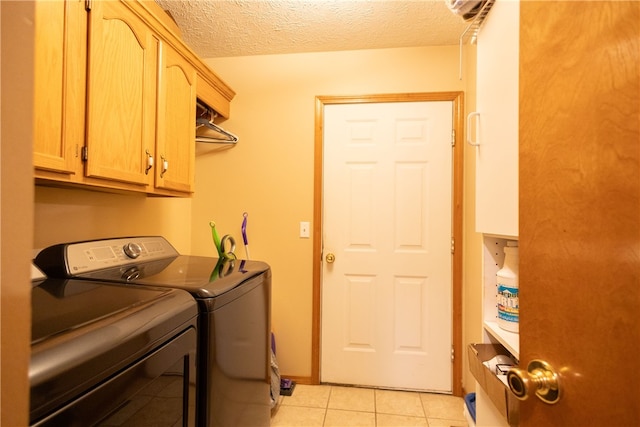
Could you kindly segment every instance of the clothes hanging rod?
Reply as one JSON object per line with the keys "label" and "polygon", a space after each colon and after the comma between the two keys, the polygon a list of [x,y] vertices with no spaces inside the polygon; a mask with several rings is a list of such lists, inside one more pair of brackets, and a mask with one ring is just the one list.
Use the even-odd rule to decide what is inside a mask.
{"label": "clothes hanging rod", "polygon": [[[198,109],[203,110],[196,119],[196,142],[207,143],[235,143],[239,141],[238,136],[226,130],[214,123],[214,119],[217,117],[217,113],[209,107],[197,101],[196,105]],[[224,138],[213,135],[198,135],[198,131],[204,129],[205,131],[210,130],[216,133],[224,136]]]}

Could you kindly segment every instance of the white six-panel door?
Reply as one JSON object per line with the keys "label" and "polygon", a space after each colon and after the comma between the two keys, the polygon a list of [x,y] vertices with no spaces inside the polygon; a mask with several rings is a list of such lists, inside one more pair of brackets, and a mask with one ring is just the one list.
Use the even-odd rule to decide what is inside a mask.
{"label": "white six-panel door", "polygon": [[[452,220],[452,153],[451,142],[453,105],[451,101],[328,104],[324,107],[323,232],[323,261],[321,327],[321,382],[445,392],[452,391],[452,260],[451,250]],[[333,264],[325,261],[328,254],[336,256]]]}

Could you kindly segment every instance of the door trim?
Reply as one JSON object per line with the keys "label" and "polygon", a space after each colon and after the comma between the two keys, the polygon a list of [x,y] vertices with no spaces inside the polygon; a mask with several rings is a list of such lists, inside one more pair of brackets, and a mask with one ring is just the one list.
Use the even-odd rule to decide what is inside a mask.
{"label": "door trim", "polygon": [[456,396],[462,396],[462,299],[463,207],[463,166],[464,154],[463,115],[464,97],[463,92],[436,92],[426,93],[385,94],[354,96],[317,96],[315,103],[314,146],[314,198],[313,221],[313,256],[312,337],[312,347],[311,384],[320,384],[321,318],[322,257],[322,240],[323,230],[322,226],[323,196],[322,182],[323,178],[323,138],[324,106],[331,104],[378,103],[399,102],[444,101],[453,101],[453,126],[455,133],[455,144],[452,149],[452,236],[455,243],[452,255],[452,354],[454,355],[452,371],[452,393]]}

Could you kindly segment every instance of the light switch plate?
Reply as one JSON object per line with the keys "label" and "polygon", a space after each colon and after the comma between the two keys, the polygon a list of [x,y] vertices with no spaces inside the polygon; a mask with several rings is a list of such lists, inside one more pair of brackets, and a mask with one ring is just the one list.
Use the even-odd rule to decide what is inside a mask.
{"label": "light switch plate", "polygon": [[300,238],[309,238],[310,236],[310,223],[305,221],[301,222],[300,223]]}

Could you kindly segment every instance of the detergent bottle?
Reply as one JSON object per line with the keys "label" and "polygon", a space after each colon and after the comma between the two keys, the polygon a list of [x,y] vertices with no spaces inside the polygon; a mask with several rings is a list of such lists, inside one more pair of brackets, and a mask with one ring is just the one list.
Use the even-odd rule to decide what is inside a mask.
{"label": "detergent bottle", "polygon": [[497,322],[499,327],[508,331],[518,333],[519,331],[519,307],[518,260],[518,247],[516,241],[508,241],[504,249],[505,255],[503,267],[496,273],[497,285],[497,299],[498,317]]}

